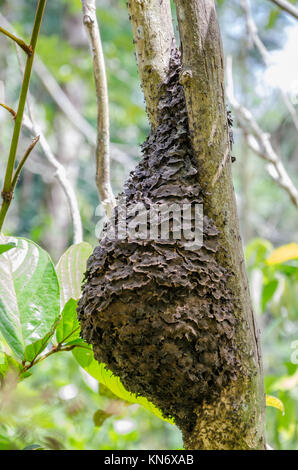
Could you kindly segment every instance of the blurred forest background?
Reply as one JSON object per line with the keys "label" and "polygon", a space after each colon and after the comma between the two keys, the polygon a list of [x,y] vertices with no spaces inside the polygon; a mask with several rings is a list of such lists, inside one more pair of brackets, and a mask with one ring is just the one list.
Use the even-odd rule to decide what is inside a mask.
{"label": "blurred forest background", "polygon": [[[262,332],[263,354],[266,392],[279,398],[284,404],[284,413],[274,408],[267,408],[268,443],[276,449],[298,449],[298,369],[293,358],[292,343],[298,340],[298,278],[296,262],[270,263],[266,262],[275,247],[297,241],[297,208],[290,199],[289,194],[274,181],[274,170],[247,145],[247,134],[233,112],[234,126],[233,173],[252,295],[255,309]],[[37,443],[51,449],[177,449],[183,446],[180,432],[173,426],[160,420],[138,405],[129,406],[114,399],[65,352],[50,358],[37,367],[32,376],[20,384],[6,407],[0,414],[0,449],[19,449]],[[47,6],[37,50],[38,58],[35,63],[31,86],[32,106],[35,118],[45,135],[54,155],[64,166],[77,195],[84,229],[84,240],[96,245],[95,225],[99,222],[99,214],[94,212],[99,203],[95,180],[95,151],[97,111],[91,58],[86,35],[83,26],[80,0],[50,0]],[[233,59],[234,92],[240,104],[249,109],[263,131],[271,135],[271,143],[281,159],[294,184],[298,186],[297,106],[298,102],[298,63],[297,58],[298,22],[268,0],[251,0],[251,13],[266,52],[266,61],[253,41],[244,2],[237,0],[217,0],[217,7],[222,34],[225,56],[231,55]],[[111,126],[111,174],[114,193],[120,192],[126,178],[140,157],[140,146],[149,130],[136,63],[130,23],[124,0],[97,0],[97,6],[108,79]],[[47,249],[55,262],[73,241],[72,224],[67,202],[55,175],[55,171],[38,145],[28,160],[17,187],[14,200],[6,222],[5,233],[29,238]],[[0,101],[15,107],[18,99],[21,77],[16,51],[13,43],[0,36]],[[36,4],[34,0],[0,0],[0,25],[5,27],[5,18],[22,38],[30,37]],[[11,115],[0,109],[0,181],[2,185],[12,129]],[[21,141],[20,155],[28,147],[31,137],[25,128]],[[99,408],[112,415],[102,423],[96,412]]]}

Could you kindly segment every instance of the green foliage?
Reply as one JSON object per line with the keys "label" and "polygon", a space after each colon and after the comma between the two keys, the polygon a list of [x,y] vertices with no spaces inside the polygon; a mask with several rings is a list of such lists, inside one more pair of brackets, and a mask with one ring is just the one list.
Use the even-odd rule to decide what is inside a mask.
{"label": "green foliage", "polygon": [[285,413],[280,413],[275,410],[268,408],[267,413],[267,427],[268,441],[276,449],[297,449],[298,424],[298,340],[298,269],[296,244],[292,243],[285,245],[274,250],[272,244],[262,239],[254,239],[246,248],[247,264],[251,287],[251,292],[255,308],[260,314],[259,321],[264,332],[262,337],[265,372],[265,389],[267,394],[272,395],[282,403],[279,408],[283,407]]}
{"label": "green foliage", "polygon": [[[48,300],[57,306],[49,312],[49,302],[41,303],[48,314],[34,325],[38,338],[25,325],[25,301],[19,301],[11,322],[7,322],[8,300],[3,290],[7,287],[2,281],[5,263],[19,249],[0,240],[0,401],[4,401],[0,415],[0,449],[86,449],[175,449],[183,447],[178,429],[163,421],[142,406],[129,405],[143,399],[130,396],[116,377],[96,362],[90,347],[80,340],[75,311],[86,262],[92,248],[87,244],[73,246],[64,254],[56,267],[61,296],[51,293]],[[293,259],[275,264],[267,264],[276,246],[287,243],[296,229],[297,213],[285,194],[271,180],[264,169],[264,164],[250,152],[246,153],[236,127],[234,152],[237,158],[233,171],[249,234],[244,230],[245,241],[257,234],[270,240],[259,238],[249,242],[246,249],[248,270],[252,296],[262,335],[266,393],[280,399],[284,405],[285,413],[271,407],[267,409],[267,431],[269,443],[276,449],[298,449],[298,384],[297,359],[298,321],[297,260]],[[122,0],[97,1],[98,13],[108,77],[112,142],[118,142],[126,157],[112,159],[112,182],[115,193],[121,190],[126,176],[137,159],[138,151],[136,147],[146,136],[148,125],[138,76],[130,25],[125,4]],[[233,54],[235,91],[241,102],[246,104],[260,121],[265,131],[271,132],[291,176],[295,180],[295,158],[297,133],[277,92],[267,89],[265,96],[259,93],[264,69],[256,49],[247,45],[247,35],[242,11],[238,1],[216,0],[226,54]],[[81,0],[50,0],[47,7],[38,47],[38,54],[79,111],[96,130],[96,104],[91,57],[81,27]],[[44,165],[43,154],[38,149],[29,171],[25,168],[16,191],[8,224],[8,233],[25,236],[46,249],[56,261],[71,242],[71,230],[64,198],[59,199],[51,168]],[[95,243],[94,228],[97,221],[94,217],[94,208],[98,203],[95,181],[94,150],[70,124],[34,72],[30,89],[34,99],[34,111],[58,157],[77,178],[77,187],[86,240]],[[290,17],[269,2],[252,1],[252,11],[261,37],[269,51],[283,48]],[[21,78],[14,50],[4,39],[0,53],[2,66],[1,77],[7,102],[16,108]],[[33,1],[0,0],[1,12],[10,19],[20,35],[28,40],[32,27]],[[2,148],[8,148],[11,136],[11,120],[1,116],[0,136]],[[43,250],[26,240],[48,267],[48,277],[54,280],[53,264]],[[47,286],[41,275],[28,280],[28,287],[36,282],[35,301],[39,300],[39,285],[48,296]],[[115,426],[119,419],[134,422],[134,429],[123,433]],[[78,393],[70,399],[62,398],[65,387],[75,387]],[[99,427],[95,425],[102,413],[111,414]],[[0,153],[0,180],[3,173],[5,152]],[[20,150],[24,152],[28,137],[24,132]],[[74,155],[67,152],[76,141]],[[10,281],[15,286],[15,278],[9,274]],[[36,269],[34,262],[25,269]]]}
{"label": "green foliage", "polygon": [[71,298],[66,302],[63,308],[61,315],[61,319],[57,327],[56,332],[56,341],[60,344],[72,342],[80,337],[80,325],[78,321],[76,313],[77,301]]}
{"label": "green foliage", "polygon": [[6,241],[14,242],[16,246],[1,256],[0,297],[0,324],[1,332],[15,355],[22,361],[30,361],[44,349],[50,337],[50,332],[59,315],[59,288],[57,276],[52,262],[48,254],[34,243],[26,239],[14,238]]}
{"label": "green foliage", "polygon": [[[100,383],[109,389],[114,395],[127,402],[142,405],[161,419],[164,419],[162,413],[151,403],[145,397],[139,397],[127,391],[122,384],[119,378],[114,375],[106,368],[105,364],[98,363],[94,358],[92,347],[90,346],[87,348],[76,348],[73,350],[73,354],[80,365],[82,367]],[[168,420],[164,420],[173,424],[173,421]]]}
{"label": "green foliage", "polygon": [[10,243],[2,244],[0,246],[0,254],[5,253],[7,251],[8,251],[16,246],[16,244],[12,242],[8,242]]}
{"label": "green foliage", "polygon": [[[80,338],[80,325],[76,315],[77,300],[80,296],[82,282],[87,260],[92,250],[91,246],[84,242],[70,247],[61,257],[55,269],[47,253],[31,241],[23,239],[13,239],[14,247],[4,255],[0,267],[2,271],[0,286],[0,330],[8,345],[20,361],[16,361],[5,352],[1,352],[0,374],[4,381],[10,370],[15,370],[20,380],[31,375],[28,371],[35,364],[42,361],[56,352],[72,350],[75,358],[81,367],[89,374],[106,387],[117,397],[126,402],[142,405],[163,420],[161,412],[145,398],[137,396],[126,391],[119,378],[114,376],[104,365],[97,362],[94,357],[92,348]],[[41,355],[47,346],[49,350],[45,355]],[[55,341],[52,340],[55,332]]]}
{"label": "green foliage", "polygon": [[61,289],[61,306],[63,307],[68,300],[72,298],[78,300],[80,296],[82,283],[85,270],[86,270],[86,263],[92,251],[92,248],[90,244],[84,242],[71,246],[61,257],[56,268],[56,269]]}

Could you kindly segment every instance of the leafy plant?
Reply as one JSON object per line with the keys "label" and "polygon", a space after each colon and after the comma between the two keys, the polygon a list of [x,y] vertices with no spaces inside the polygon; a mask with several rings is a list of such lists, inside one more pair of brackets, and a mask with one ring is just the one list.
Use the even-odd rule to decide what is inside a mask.
{"label": "leafy plant", "polygon": [[1,235],[2,247],[9,246],[10,250],[3,254],[0,265],[0,330],[10,350],[1,352],[0,372],[3,384],[6,376],[12,369],[16,371],[19,380],[25,378],[31,368],[51,355],[63,351],[72,351],[79,365],[98,381],[112,391],[114,395],[127,402],[140,404],[162,419],[162,413],[151,403],[146,399],[130,393],[123,386],[119,378],[113,375],[106,367],[95,360],[91,346],[84,342],[80,337],[80,325],[77,319],[76,309],[87,260],[92,250],[91,246],[84,242],[72,246],[63,254],[55,268],[48,254],[41,248],[31,241],[20,238],[8,238]]}

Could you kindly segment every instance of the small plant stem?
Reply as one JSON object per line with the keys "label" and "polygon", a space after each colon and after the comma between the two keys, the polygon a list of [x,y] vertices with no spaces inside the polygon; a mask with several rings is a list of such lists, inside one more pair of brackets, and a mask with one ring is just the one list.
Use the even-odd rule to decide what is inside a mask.
{"label": "small plant stem", "polygon": [[11,185],[11,190],[13,193],[16,185],[22,169],[27,159],[35,146],[38,142],[40,137],[38,136],[35,138],[34,138],[32,142],[26,151],[23,157],[19,163],[15,172]]}
{"label": "small plant stem", "polygon": [[0,32],[14,41],[26,52],[28,56],[32,55],[32,48],[29,46],[21,39],[12,34],[0,26]]}
{"label": "small plant stem", "polygon": [[57,346],[53,346],[51,350],[47,353],[34,360],[27,365],[23,365],[23,368],[20,373],[21,374],[28,371],[30,369],[37,364],[43,361],[50,356],[56,353],[60,352],[64,352],[71,351],[76,348],[79,348],[88,349],[88,348],[82,345],[74,345],[66,346],[68,345],[63,346],[60,342]]}
{"label": "small plant stem", "polygon": [[13,117],[14,120],[16,117],[16,112],[10,107],[2,103],[0,103],[0,106],[7,110]]}
{"label": "small plant stem", "polygon": [[27,58],[21,90],[16,118],[15,119],[14,128],[7,165],[3,188],[1,195],[3,200],[0,212],[0,232],[2,229],[4,220],[12,199],[13,194],[12,187],[12,179],[20,134],[23,117],[29,86],[33,63],[35,50],[46,2],[46,0],[39,0],[36,12],[34,24],[29,48],[32,50],[31,55],[27,55]]}

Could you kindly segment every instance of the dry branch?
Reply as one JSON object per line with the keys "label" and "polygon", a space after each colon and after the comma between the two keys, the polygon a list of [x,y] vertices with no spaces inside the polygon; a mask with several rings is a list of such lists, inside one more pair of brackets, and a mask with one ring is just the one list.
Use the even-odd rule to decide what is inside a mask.
{"label": "dry branch", "polygon": [[99,28],[96,15],[96,4],[95,0],[82,0],[83,12],[83,20],[89,40],[92,53],[95,85],[96,88],[98,124],[97,135],[96,161],[97,165],[96,176],[96,181],[99,194],[103,205],[108,216],[110,216],[115,205],[115,200],[110,182],[110,151],[109,108],[107,82],[103,52]]}
{"label": "dry branch", "polygon": [[[259,37],[257,27],[252,16],[250,4],[250,0],[241,0],[241,5],[245,14],[246,19],[247,31],[248,35],[252,42],[258,50],[266,67],[269,67],[272,63],[271,57],[263,42]],[[289,99],[285,91],[280,89],[283,101],[289,112],[295,126],[298,132],[298,119],[297,114],[295,108]]]}
{"label": "dry branch", "polygon": [[[287,192],[295,206],[298,207],[298,192],[284,167],[280,157],[274,149],[270,141],[270,135],[262,130],[250,111],[239,103],[234,95],[234,91],[232,69],[232,59],[229,55],[227,59],[227,68],[226,72],[227,80],[227,86],[226,88],[229,101],[238,119],[239,124],[244,131],[249,147],[262,158],[270,163],[269,172],[270,176]],[[274,171],[271,170],[273,166]]]}
{"label": "dry branch", "polygon": [[291,15],[295,18],[298,19],[298,10],[296,7],[286,0],[270,0],[277,6]]}

